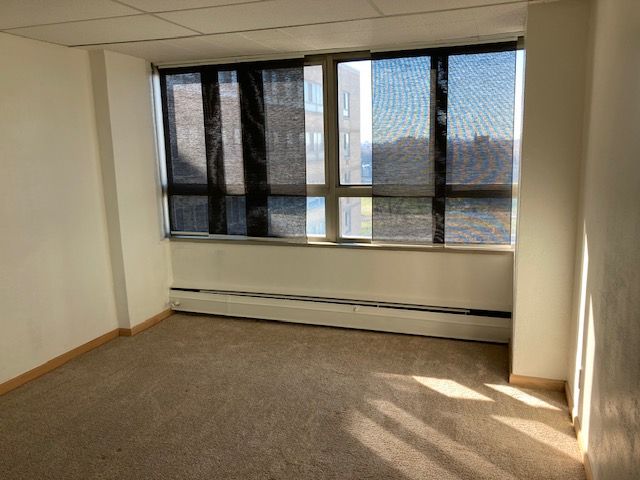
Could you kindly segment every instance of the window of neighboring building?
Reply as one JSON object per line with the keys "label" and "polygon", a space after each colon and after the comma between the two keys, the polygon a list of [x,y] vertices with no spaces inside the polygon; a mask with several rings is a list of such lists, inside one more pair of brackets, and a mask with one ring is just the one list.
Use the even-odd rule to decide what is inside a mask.
{"label": "window of neighboring building", "polygon": [[343,155],[347,160],[350,156],[350,133],[348,132],[343,132],[342,135],[342,151]]}
{"label": "window of neighboring building", "polygon": [[317,80],[304,80],[304,87],[305,109],[314,112],[323,112],[323,93],[321,79],[321,75]]}
{"label": "window of neighboring building", "polygon": [[350,117],[350,92],[348,91],[343,91],[342,94],[342,115],[345,119]]}

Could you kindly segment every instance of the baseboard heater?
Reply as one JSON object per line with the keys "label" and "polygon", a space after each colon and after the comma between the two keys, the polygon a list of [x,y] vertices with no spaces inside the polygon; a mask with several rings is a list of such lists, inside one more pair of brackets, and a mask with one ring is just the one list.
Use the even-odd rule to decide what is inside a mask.
{"label": "baseboard heater", "polygon": [[178,311],[260,319],[358,329],[492,342],[507,343],[511,335],[511,312],[457,308],[359,300],[231,291],[173,288],[170,292],[171,309]]}

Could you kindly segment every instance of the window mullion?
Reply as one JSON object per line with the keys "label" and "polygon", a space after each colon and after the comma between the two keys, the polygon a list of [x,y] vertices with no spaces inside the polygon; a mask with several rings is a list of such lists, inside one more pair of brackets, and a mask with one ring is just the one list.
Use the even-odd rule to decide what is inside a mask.
{"label": "window mullion", "polygon": [[321,185],[307,184],[306,188],[308,197],[325,197],[329,194],[329,190],[325,185]]}
{"label": "window mullion", "polygon": [[332,54],[324,57],[324,66],[323,71],[325,88],[323,93],[325,132],[325,162],[326,182],[328,193],[325,200],[326,240],[332,242],[337,242],[339,227],[338,201],[336,189],[338,181],[338,141],[337,137],[338,125],[338,114],[337,107],[338,103],[337,92],[337,65]]}
{"label": "window mullion", "polygon": [[337,197],[372,197],[372,186],[368,185],[351,185],[349,186],[342,186],[336,187],[335,191]]}
{"label": "window mullion", "polygon": [[432,63],[434,71],[432,75],[432,89],[434,93],[433,112],[431,118],[434,123],[434,194],[432,202],[433,238],[433,244],[445,244],[446,179],[447,147],[447,106],[448,84],[448,56],[444,54],[432,56]]}

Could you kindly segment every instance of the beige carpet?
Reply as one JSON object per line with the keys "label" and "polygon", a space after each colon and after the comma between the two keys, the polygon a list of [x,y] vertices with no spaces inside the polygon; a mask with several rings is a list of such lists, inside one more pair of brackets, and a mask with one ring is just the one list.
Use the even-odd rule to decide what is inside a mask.
{"label": "beige carpet", "polygon": [[0,398],[0,479],[15,479],[459,479],[584,479],[584,472],[562,394],[516,389],[506,384],[508,349],[499,345],[248,320],[178,315],[135,337],[117,339]]}

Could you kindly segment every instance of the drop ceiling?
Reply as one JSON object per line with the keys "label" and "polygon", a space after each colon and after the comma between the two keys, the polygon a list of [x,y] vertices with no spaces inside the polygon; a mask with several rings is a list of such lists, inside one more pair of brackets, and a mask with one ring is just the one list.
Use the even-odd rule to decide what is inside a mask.
{"label": "drop ceiling", "polygon": [[474,42],[518,36],[524,32],[529,0],[0,0],[0,31],[11,34],[74,48],[111,50],[143,58],[158,64],[164,64],[245,57],[285,55],[342,50],[406,48],[456,42]]}

